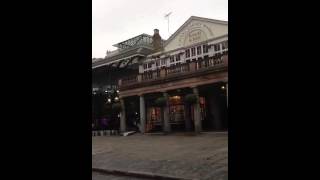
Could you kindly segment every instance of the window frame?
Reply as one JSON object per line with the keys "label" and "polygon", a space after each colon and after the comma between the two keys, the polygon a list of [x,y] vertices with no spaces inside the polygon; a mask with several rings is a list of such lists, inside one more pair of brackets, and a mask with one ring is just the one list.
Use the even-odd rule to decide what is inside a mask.
{"label": "window frame", "polygon": [[187,49],[185,50],[186,58],[188,58],[190,57],[190,49]]}
{"label": "window frame", "polygon": [[196,51],[194,46],[192,49],[191,47],[191,56],[196,56]]}
{"label": "window frame", "polygon": [[203,47],[203,54],[208,53],[208,46],[209,45],[205,44],[201,47]]}
{"label": "window frame", "polygon": [[[197,55],[201,55],[202,54],[202,50],[201,46],[197,46]],[[200,52],[200,53],[199,54],[199,52]]]}
{"label": "window frame", "polygon": [[181,60],[180,55],[181,54],[177,54],[176,56],[175,54],[175,58],[176,60],[174,61],[180,61]]}
{"label": "window frame", "polygon": [[174,56],[170,56],[170,63],[174,63]]}

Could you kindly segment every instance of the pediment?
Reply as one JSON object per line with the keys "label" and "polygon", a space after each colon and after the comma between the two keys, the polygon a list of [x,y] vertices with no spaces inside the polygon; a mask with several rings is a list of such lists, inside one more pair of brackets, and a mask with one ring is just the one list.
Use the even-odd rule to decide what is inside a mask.
{"label": "pediment", "polygon": [[193,44],[197,44],[197,43],[215,38],[229,34],[228,33],[228,22],[226,21],[222,21],[204,18],[192,16],[173,34],[173,35],[169,37],[164,46],[165,51],[168,51],[176,49],[183,47],[190,46]]}

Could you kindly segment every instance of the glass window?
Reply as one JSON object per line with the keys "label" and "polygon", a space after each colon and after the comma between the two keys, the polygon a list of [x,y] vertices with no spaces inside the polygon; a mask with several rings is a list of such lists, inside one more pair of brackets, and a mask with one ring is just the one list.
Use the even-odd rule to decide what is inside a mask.
{"label": "glass window", "polygon": [[161,60],[161,65],[165,65],[166,64],[166,60],[164,59]]}
{"label": "glass window", "polygon": [[207,45],[203,45],[203,53],[208,53],[208,46]]}
{"label": "glass window", "polygon": [[180,54],[176,55],[176,61],[180,61],[180,55],[178,55]]}
{"label": "glass window", "polygon": [[201,53],[201,46],[198,46],[197,49],[197,55],[200,55]]}
{"label": "glass window", "polygon": [[228,48],[228,41],[226,41],[222,43],[222,48],[223,50]]}
{"label": "glass window", "polygon": [[186,56],[186,58],[190,57],[190,49],[186,49],[188,50],[185,50]]}
{"label": "glass window", "polygon": [[191,48],[191,52],[192,56],[195,56],[195,48]]}
{"label": "glass window", "polygon": [[151,68],[152,67],[152,63],[148,63],[148,68]]}
{"label": "glass window", "polygon": [[147,64],[144,64],[144,69],[147,69]]}
{"label": "glass window", "polygon": [[160,66],[160,60],[157,60],[156,62],[156,66]]}
{"label": "glass window", "polygon": [[215,44],[214,47],[215,52],[216,51],[220,51],[220,44]]}
{"label": "glass window", "polygon": [[174,62],[174,56],[170,56],[170,63]]}

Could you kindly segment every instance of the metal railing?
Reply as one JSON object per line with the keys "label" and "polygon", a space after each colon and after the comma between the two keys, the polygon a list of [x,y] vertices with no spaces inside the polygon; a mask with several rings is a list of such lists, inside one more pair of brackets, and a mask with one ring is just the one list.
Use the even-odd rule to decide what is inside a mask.
{"label": "metal railing", "polygon": [[183,73],[190,72],[203,71],[206,69],[213,69],[228,66],[228,55],[225,53],[218,53],[211,57],[204,57],[204,59],[201,59],[187,63],[180,64],[151,71],[145,72],[145,73],[132,76],[128,77],[125,78],[120,80],[119,86],[125,86],[143,82],[156,80],[160,78],[164,78],[169,77],[181,75]]}

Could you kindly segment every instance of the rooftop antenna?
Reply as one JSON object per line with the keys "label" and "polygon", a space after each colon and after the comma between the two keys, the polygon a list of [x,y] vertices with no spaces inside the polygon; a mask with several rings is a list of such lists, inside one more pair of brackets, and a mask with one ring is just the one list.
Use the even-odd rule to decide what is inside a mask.
{"label": "rooftop antenna", "polygon": [[167,18],[168,22],[168,34],[170,37],[169,28],[169,17],[172,13],[173,12],[169,12],[167,15],[166,13],[164,17]]}

